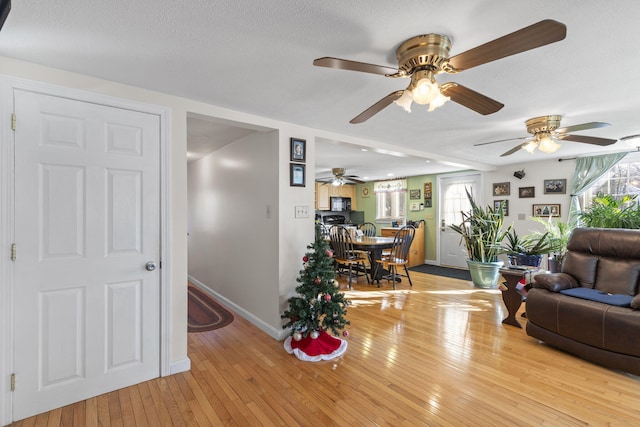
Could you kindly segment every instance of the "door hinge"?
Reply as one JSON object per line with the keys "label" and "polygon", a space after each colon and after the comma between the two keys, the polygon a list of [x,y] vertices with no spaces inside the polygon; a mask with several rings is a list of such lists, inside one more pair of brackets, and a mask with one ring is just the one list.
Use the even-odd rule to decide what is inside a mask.
{"label": "door hinge", "polygon": [[15,373],[12,373],[10,379],[10,389],[11,391],[15,391]]}
{"label": "door hinge", "polygon": [[16,131],[16,117],[15,113],[12,113],[11,118],[11,126],[12,130]]}
{"label": "door hinge", "polygon": [[11,246],[11,260],[14,261],[16,260],[17,245],[14,242]]}

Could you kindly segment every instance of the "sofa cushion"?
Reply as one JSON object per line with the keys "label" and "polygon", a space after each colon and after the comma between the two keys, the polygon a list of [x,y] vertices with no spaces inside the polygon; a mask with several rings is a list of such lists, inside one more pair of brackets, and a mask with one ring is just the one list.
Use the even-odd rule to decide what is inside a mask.
{"label": "sofa cushion", "polygon": [[563,263],[562,272],[569,274],[575,277],[581,287],[593,288],[596,280],[596,270],[598,263],[598,256],[575,252],[568,252]]}
{"label": "sofa cushion", "polygon": [[560,293],[570,296],[620,307],[630,307],[633,297],[625,294],[614,294],[608,293],[595,289],[576,287],[578,288],[567,289],[561,290]]}
{"label": "sofa cushion", "polygon": [[637,293],[638,282],[638,278],[640,270],[640,261],[636,260],[627,260],[607,258],[601,257],[598,263],[595,288],[606,293],[634,295]]}
{"label": "sofa cushion", "polygon": [[542,273],[536,275],[534,279],[534,287],[541,287],[545,288],[550,291],[554,292],[558,292],[564,289],[574,288],[579,286],[575,278],[568,274],[562,273]]}

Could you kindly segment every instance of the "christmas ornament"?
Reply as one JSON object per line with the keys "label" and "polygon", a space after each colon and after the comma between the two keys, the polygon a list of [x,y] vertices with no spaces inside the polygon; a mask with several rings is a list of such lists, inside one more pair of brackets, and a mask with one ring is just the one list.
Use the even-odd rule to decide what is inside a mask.
{"label": "christmas ornament", "polygon": [[338,288],[339,287],[339,283],[338,281],[334,279],[334,282],[333,280],[334,287]]}
{"label": "christmas ornament", "polygon": [[327,256],[331,258],[332,256],[333,258],[333,251],[329,250],[326,251]]}
{"label": "christmas ornament", "polygon": [[324,300],[326,301],[330,301],[331,299],[331,295],[329,294],[325,294],[324,296]]}
{"label": "christmas ornament", "polygon": [[343,335],[346,339],[346,337],[349,337],[349,331],[345,330],[343,331]]}
{"label": "christmas ornament", "polygon": [[304,255],[306,256],[303,256],[302,260],[304,261],[302,262],[306,262],[304,263],[308,262],[309,259],[308,256]]}
{"label": "christmas ornament", "polygon": [[311,332],[310,335],[312,339],[317,339],[319,337],[320,333],[316,330],[315,330]]}
{"label": "christmas ornament", "polygon": [[293,339],[296,341],[300,341],[302,338],[302,334],[300,332],[296,331],[293,335]]}
{"label": "christmas ornament", "polygon": [[314,284],[319,285],[321,283],[321,279],[320,277],[316,277],[314,280]]}

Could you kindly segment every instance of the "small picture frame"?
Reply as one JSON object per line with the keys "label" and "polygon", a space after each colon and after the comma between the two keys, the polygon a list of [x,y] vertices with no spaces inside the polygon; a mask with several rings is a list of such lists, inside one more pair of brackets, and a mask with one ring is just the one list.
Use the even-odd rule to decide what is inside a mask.
{"label": "small picture frame", "polygon": [[535,187],[531,186],[532,187],[519,187],[518,191],[519,197],[520,198],[534,198],[535,196]]}
{"label": "small picture frame", "polygon": [[365,185],[361,189],[361,197],[365,198],[369,198],[370,196],[370,187]]}
{"label": "small picture frame", "polygon": [[290,138],[290,146],[291,156],[290,160],[300,163],[306,163],[306,140],[295,138]]}
{"label": "small picture frame", "polygon": [[509,201],[505,199],[500,199],[502,200],[494,200],[494,210],[498,210],[502,203],[504,217],[509,215]]}
{"label": "small picture frame", "polygon": [[559,217],[561,213],[560,206],[562,205],[558,204],[532,204],[532,213],[534,217]]}
{"label": "small picture frame", "polygon": [[305,187],[305,164],[290,163],[290,186],[294,186]]}
{"label": "small picture frame", "polygon": [[544,194],[566,194],[566,179],[549,179],[544,181]]}
{"label": "small picture frame", "polygon": [[421,190],[419,189],[414,189],[410,190],[410,199],[413,200],[419,200],[421,197]]}
{"label": "small picture frame", "polygon": [[493,183],[493,196],[495,197],[506,196],[510,195],[510,182],[502,182],[500,183]]}

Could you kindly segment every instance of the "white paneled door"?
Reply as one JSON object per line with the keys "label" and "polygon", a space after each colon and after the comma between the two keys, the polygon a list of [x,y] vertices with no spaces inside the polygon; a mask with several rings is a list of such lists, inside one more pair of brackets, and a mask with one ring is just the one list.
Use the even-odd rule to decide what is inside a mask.
{"label": "white paneled door", "polygon": [[440,221],[440,264],[444,266],[461,267],[467,268],[466,260],[467,256],[466,250],[461,243],[460,235],[451,230],[449,226],[452,224],[460,224],[462,220],[461,212],[470,210],[470,205],[466,192],[467,188],[477,199],[481,183],[481,176],[478,174],[444,177],[439,181],[440,187],[438,194],[440,195],[439,205],[440,209],[439,213]]}
{"label": "white paneled door", "polygon": [[16,420],[159,376],[160,257],[160,118],[156,115],[20,90],[14,91],[16,120],[15,141],[15,239],[16,245],[14,307],[14,365],[15,369],[14,416]]}

